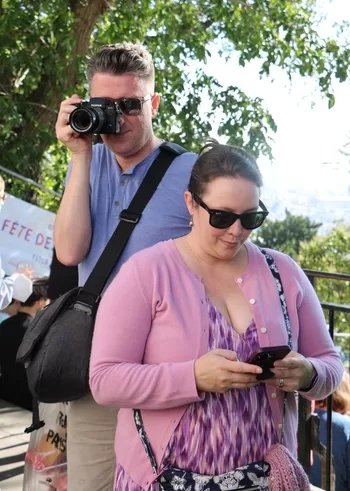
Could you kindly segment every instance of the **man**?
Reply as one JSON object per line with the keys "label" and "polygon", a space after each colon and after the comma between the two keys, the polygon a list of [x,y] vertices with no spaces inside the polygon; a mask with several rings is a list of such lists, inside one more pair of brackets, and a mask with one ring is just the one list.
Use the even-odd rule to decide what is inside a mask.
{"label": "man", "polygon": [[[0,256],[0,310],[3,310],[10,305],[14,297],[14,290],[16,289],[18,293],[17,300],[25,301],[32,292],[32,285],[30,280],[32,271],[31,267],[27,267],[16,271],[9,276],[5,277],[5,273],[2,267],[1,254]],[[5,191],[5,181],[0,174],[0,212],[7,198]],[[0,316],[0,322],[2,321],[4,316]]]}
{"label": "man", "polygon": [[16,363],[16,356],[18,348],[21,343],[26,329],[37,312],[44,308],[48,301],[47,293],[48,283],[48,278],[42,278],[33,281],[33,292],[25,302],[21,302],[19,310],[17,314],[3,321],[0,326],[0,370],[1,374],[0,381],[0,397],[24,408],[30,410],[32,409],[32,396],[29,390],[24,365]]}
{"label": "man", "polygon": [[[57,136],[71,152],[72,158],[65,192],[56,219],[54,237],[57,258],[65,265],[79,265],[79,283],[84,284],[118,223],[120,212],[128,207],[149,168],[158,154],[161,140],[153,134],[152,121],[159,110],[160,96],[155,91],[154,68],[151,56],[142,45],[127,43],[102,47],[88,62],[87,73],[91,97],[102,97],[118,103],[123,112],[120,122],[120,133],[100,135],[104,144],[92,145],[92,135],[75,133],[69,124],[69,116],[81,100],[76,94],[62,103],[56,126]],[[113,409],[98,406],[90,395],[70,404],[68,418],[68,491],[112,491],[115,462],[113,445],[117,415]],[[123,263],[134,253],[155,243],[185,234],[189,228],[189,218],[183,197],[195,158],[195,154],[185,153],[174,160],[143,213],[140,221],[133,232],[112,277],[116,274]]]}

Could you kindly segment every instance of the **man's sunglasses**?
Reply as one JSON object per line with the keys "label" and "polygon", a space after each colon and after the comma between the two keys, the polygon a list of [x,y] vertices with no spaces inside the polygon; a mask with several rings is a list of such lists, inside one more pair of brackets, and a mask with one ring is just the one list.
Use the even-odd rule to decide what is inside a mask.
{"label": "man's sunglasses", "polygon": [[153,94],[149,94],[144,97],[136,98],[127,98],[119,99],[114,101],[119,107],[122,113],[126,115],[136,116],[140,114],[141,114],[143,105],[146,101],[151,100]]}
{"label": "man's sunglasses", "polygon": [[224,229],[228,228],[233,224],[239,219],[243,228],[248,230],[252,230],[260,227],[269,213],[265,206],[261,200],[259,200],[259,205],[263,211],[247,212],[242,214],[238,214],[231,212],[222,210],[210,209],[196,194],[192,194],[194,201],[203,208],[209,213],[209,222],[212,227],[219,229]]}

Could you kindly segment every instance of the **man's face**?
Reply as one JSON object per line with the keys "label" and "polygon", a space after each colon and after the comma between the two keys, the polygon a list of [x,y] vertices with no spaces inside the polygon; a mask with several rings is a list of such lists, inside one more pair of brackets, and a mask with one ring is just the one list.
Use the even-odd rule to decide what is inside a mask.
{"label": "man's face", "polygon": [[120,122],[121,126],[120,133],[112,135],[101,135],[102,140],[111,151],[118,156],[126,158],[138,153],[151,139],[153,135],[152,120],[156,115],[159,107],[159,94],[153,94],[153,86],[152,82],[145,81],[132,74],[114,75],[103,73],[96,73],[91,80],[90,97],[101,97],[115,101],[126,98],[141,98],[152,94],[152,98],[146,101],[142,105],[142,109],[139,115],[123,115]]}

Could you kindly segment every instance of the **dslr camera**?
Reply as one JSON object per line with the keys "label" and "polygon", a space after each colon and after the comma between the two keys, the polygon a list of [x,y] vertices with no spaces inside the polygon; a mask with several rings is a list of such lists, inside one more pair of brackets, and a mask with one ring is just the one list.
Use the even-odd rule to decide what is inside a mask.
{"label": "dslr camera", "polygon": [[93,133],[94,134],[115,134],[120,132],[120,125],[119,123],[122,113],[117,103],[104,98],[92,98],[88,101],[85,101],[79,104],[75,104],[77,108],[70,114],[69,123],[71,127],[75,132],[83,134]]}

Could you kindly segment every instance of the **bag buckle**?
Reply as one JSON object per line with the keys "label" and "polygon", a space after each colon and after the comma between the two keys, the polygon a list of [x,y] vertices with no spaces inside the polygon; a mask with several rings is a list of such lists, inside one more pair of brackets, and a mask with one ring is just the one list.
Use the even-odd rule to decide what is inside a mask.
{"label": "bag buckle", "polygon": [[128,223],[137,224],[139,221],[141,217],[141,214],[138,214],[127,211],[129,210],[123,209],[125,210],[122,210],[119,216],[120,220]]}

